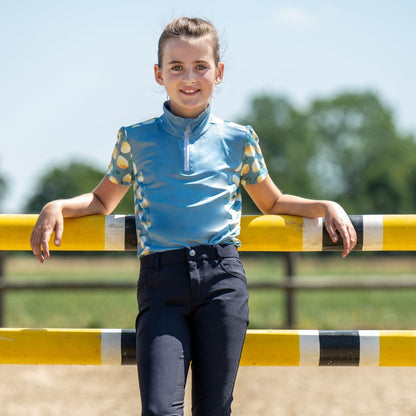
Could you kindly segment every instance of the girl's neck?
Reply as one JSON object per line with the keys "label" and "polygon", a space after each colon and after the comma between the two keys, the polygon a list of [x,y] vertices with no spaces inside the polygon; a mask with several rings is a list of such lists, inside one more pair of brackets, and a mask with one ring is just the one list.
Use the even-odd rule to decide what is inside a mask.
{"label": "girl's neck", "polygon": [[170,112],[174,115],[185,119],[196,119],[208,109],[210,105],[209,103],[203,108],[194,110],[190,109],[189,112],[180,111],[176,110],[174,104],[173,107],[170,100],[169,100],[165,103],[167,103],[167,107]]}
{"label": "girl's neck", "polygon": [[204,131],[207,127],[211,118],[211,108],[210,106],[204,111],[194,118],[186,118],[176,115],[170,111],[169,101],[164,102],[164,114],[162,118],[162,123],[167,131],[175,136],[182,137],[186,129],[190,130],[193,133],[198,134]]}

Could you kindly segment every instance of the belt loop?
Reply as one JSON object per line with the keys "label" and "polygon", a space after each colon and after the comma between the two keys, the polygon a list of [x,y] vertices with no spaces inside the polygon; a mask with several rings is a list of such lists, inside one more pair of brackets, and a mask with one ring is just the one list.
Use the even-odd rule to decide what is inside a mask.
{"label": "belt loop", "polygon": [[219,245],[215,245],[217,257],[217,259],[220,263],[222,261],[222,257],[221,250],[222,247]]}

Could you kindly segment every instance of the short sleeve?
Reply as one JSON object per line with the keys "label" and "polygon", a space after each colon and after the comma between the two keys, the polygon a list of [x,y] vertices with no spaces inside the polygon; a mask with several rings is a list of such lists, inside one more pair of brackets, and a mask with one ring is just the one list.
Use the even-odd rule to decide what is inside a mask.
{"label": "short sleeve", "polygon": [[125,128],[121,128],[118,133],[117,140],[112,155],[111,161],[107,170],[106,174],[110,181],[116,184],[123,185],[131,185],[134,177],[134,166],[132,158],[131,148]]}
{"label": "short sleeve", "polygon": [[258,137],[252,127],[248,126],[248,128],[244,149],[241,174],[241,183],[243,186],[262,182],[266,177],[268,172],[260,146]]}

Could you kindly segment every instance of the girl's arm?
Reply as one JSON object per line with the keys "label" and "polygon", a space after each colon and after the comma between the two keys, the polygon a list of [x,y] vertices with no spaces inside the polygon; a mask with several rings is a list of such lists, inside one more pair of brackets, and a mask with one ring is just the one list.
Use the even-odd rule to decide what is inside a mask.
{"label": "girl's arm", "polygon": [[97,214],[107,215],[113,211],[126,193],[130,186],[123,185],[117,185],[113,183],[105,176],[98,186],[90,193],[77,196],[73,198],[52,201],[46,204],[41,211],[36,223],[33,229],[30,240],[32,251],[41,263],[50,257],[49,246],[49,241],[53,232],[55,232],[55,243],[58,247],[61,242],[63,231],[63,218],[74,217],[79,217]]}
{"label": "girl's arm", "polygon": [[256,184],[245,186],[246,191],[263,214],[281,214],[292,215],[311,218],[325,217],[325,222],[326,228],[332,240],[336,242],[338,238],[336,231],[337,229],[343,239],[344,249],[342,255],[343,257],[347,256],[354,247],[357,241],[356,232],[348,216],[340,205],[332,201],[317,200],[307,199],[292,195],[283,194],[268,175],[263,182]]}

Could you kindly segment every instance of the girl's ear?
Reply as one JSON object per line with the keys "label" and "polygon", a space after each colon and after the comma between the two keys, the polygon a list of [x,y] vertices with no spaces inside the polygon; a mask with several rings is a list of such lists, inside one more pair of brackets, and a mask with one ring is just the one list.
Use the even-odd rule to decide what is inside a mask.
{"label": "girl's ear", "polygon": [[223,79],[224,75],[224,63],[222,62],[220,62],[217,69],[217,76],[215,82],[217,85],[221,83]]}
{"label": "girl's ear", "polygon": [[159,65],[157,64],[155,64],[154,67],[154,73],[155,79],[158,84],[163,86],[164,84],[163,78],[162,75],[162,71]]}

